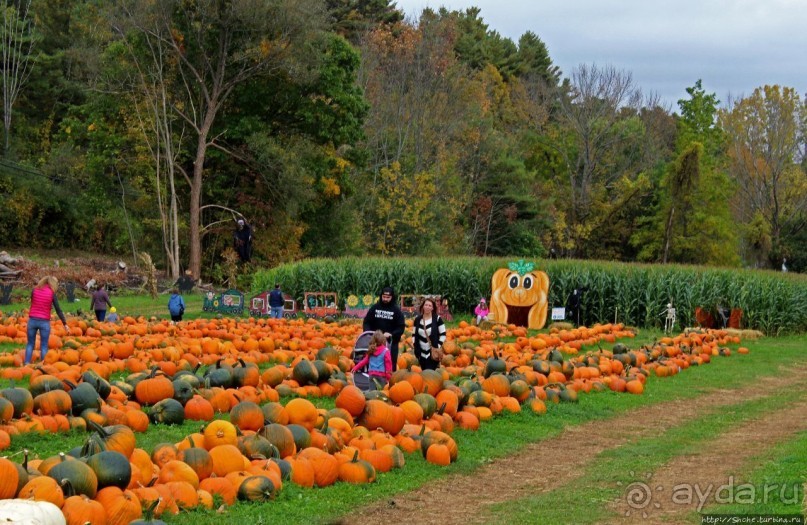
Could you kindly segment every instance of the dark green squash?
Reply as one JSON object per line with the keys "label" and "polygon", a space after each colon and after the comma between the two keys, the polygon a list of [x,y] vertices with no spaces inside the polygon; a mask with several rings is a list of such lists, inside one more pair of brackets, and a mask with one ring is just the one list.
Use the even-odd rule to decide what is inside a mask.
{"label": "dark green squash", "polygon": [[240,485],[237,494],[238,499],[242,501],[264,502],[273,499],[275,494],[275,487],[271,480],[264,476],[252,476],[243,480]]}
{"label": "dark green squash", "polygon": [[130,462],[124,455],[116,451],[103,451],[87,458],[86,463],[95,472],[98,483],[97,488],[99,490],[109,486],[115,486],[124,490],[129,484],[132,474]]}
{"label": "dark green squash", "polygon": [[292,373],[293,378],[302,386],[311,385],[317,385],[319,376],[317,369],[313,363],[305,359],[301,359],[293,368]]}
{"label": "dark green squash", "polygon": [[498,354],[494,349],[494,356],[486,361],[484,372],[484,377],[486,378],[495,373],[506,373],[507,369],[506,363],[504,360],[500,359]]}
{"label": "dark green squash", "polygon": [[294,438],[294,442],[297,450],[300,451],[307,448],[311,445],[311,439],[310,432],[306,428],[296,424],[290,424],[286,426],[291,432]]}
{"label": "dark green squash", "polygon": [[73,415],[78,416],[87,409],[100,409],[101,405],[101,398],[93,386],[88,383],[80,383],[68,392],[72,401],[72,411]]}
{"label": "dark green squash", "polygon": [[184,422],[184,408],[180,402],[172,398],[168,398],[158,402],[152,406],[149,414],[149,418],[151,422],[156,424],[179,425]]}
{"label": "dark green squash", "polygon": [[92,468],[82,461],[78,460],[64,460],[64,453],[59,455],[63,458],[62,461],[50,468],[47,475],[57,481],[61,486],[65,481],[69,482],[76,494],[83,494],[90,498],[94,498],[97,492],[98,486],[98,481],[95,473]]}
{"label": "dark green squash", "polygon": [[20,418],[25,414],[31,414],[33,409],[34,402],[33,397],[30,391],[24,388],[15,387],[11,387],[0,390],[0,396],[8,400],[14,406],[14,418]]}

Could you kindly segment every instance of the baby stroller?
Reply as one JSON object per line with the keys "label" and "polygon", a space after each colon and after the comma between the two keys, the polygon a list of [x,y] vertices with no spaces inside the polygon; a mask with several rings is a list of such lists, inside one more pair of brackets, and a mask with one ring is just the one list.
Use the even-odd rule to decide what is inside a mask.
{"label": "baby stroller", "polygon": [[[365,331],[360,334],[354,344],[353,352],[351,357],[355,366],[368,355],[370,342],[374,333],[373,331]],[[365,392],[370,390],[374,390],[377,388],[375,384],[371,379],[368,373],[368,368],[366,364],[362,369],[353,374],[354,385],[361,390]]]}

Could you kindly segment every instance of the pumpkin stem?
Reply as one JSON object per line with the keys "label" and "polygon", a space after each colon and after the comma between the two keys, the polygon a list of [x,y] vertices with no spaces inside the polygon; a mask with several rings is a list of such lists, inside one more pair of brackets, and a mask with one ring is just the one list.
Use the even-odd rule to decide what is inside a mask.
{"label": "pumpkin stem", "polygon": [[76,494],[75,490],[70,480],[64,477],[59,483],[65,498],[77,495]]}
{"label": "pumpkin stem", "polygon": [[162,497],[159,498],[152,502],[144,511],[145,517],[145,521],[148,522],[152,521],[154,512],[159,505],[162,501]]}
{"label": "pumpkin stem", "polygon": [[353,458],[351,462],[356,463],[358,460],[359,453],[358,448],[354,453],[354,454]]}

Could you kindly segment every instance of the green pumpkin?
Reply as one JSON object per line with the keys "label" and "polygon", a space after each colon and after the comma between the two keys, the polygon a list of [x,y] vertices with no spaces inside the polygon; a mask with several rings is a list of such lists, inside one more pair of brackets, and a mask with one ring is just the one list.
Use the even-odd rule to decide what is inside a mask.
{"label": "green pumpkin", "polygon": [[89,370],[82,375],[82,381],[91,385],[99,395],[101,399],[106,400],[109,396],[111,392],[111,387],[109,383],[95,372],[91,370]]}
{"label": "green pumpkin", "polygon": [[562,363],[564,359],[562,354],[557,348],[553,348],[549,353],[548,357],[550,362],[553,362]]}
{"label": "green pumpkin", "polygon": [[86,463],[95,472],[98,482],[98,490],[102,489],[109,486],[115,486],[124,490],[128,486],[131,479],[131,466],[127,458],[119,452],[115,451],[103,451],[87,458]]}
{"label": "green pumpkin", "polygon": [[40,395],[55,390],[66,390],[64,383],[59,379],[53,376],[48,375],[44,375],[37,378],[34,385],[29,386],[31,394],[34,398]]}
{"label": "green pumpkin", "polygon": [[152,406],[149,417],[152,422],[157,424],[176,425],[181,425],[184,421],[184,408],[180,402],[171,398],[160,401]]}
{"label": "green pumpkin", "polygon": [[193,373],[189,371],[183,370],[176,373],[173,377],[174,384],[176,389],[176,381],[182,381],[190,385],[192,388],[197,389],[202,386],[202,381],[198,376]]}
{"label": "green pumpkin", "polygon": [[228,388],[232,386],[232,381],[233,381],[231,369],[225,368],[215,368],[213,369],[209,369],[205,377],[205,383],[210,385],[208,387],[217,387]]}
{"label": "green pumpkin", "polygon": [[275,423],[271,423],[264,426],[258,433],[277,449],[281,458],[283,458],[294,455],[297,451],[295,435],[288,426]]}
{"label": "green pumpkin", "polygon": [[237,445],[242,454],[248,458],[252,459],[256,457],[270,458],[274,455],[279,453],[278,449],[265,438],[258,434],[253,434],[239,438]]}
{"label": "green pumpkin", "polygon": [[413,400],[420,405],[423,410],[424,414],[423,419],[425,420],[431,417],[437,410],[437,402],[434,396],[430,394],[425,393],[421,393],[414,396]]}
{"label": "green pumpkin", "polygon": [[299,425],[294,424],[290,424],[286,426],[291,432],[293,436],[296,448],[299,451],[309,447],[311,444],[311,437],[309,432],[306,428]]}
{"label": "green pumpkin", "polygon": [[293,378],[302,386],[311,385],[315,385],[318,383],[319,375],[316,366],[310,361],[303,359],[294,366],[292,373]]}
{"label": "green pumpkin", "polygon": [[326,381],[330,378],[331,374],[331,370],[326,362],[318,359],[312,362],[317,371],[318,377],[317,382],[320,383]]}
{"label": "green pumpkin", "polygon": [[484,377],[486,378],[495,373],[506,373],[507,369],[505,361],[499,358],[498,353],[494,352],[494,357],[487,360],[484,370]]}
{"label": "green pumpkin", "polygon": [[333,364],[337,364],[339,360],[340,354],[338,350],[330,346],[326,346],[318,350],[316,357],[316,359],[322,361]]}
{"label": "green pumpkin", "polygon": [[271,458],[271,460],[279,466],[281,473],[281,479],[285,481],[290,479],[292,471],[291,464],[284,459],[276,458]]}
{"label": "green pumpkin", "polygon": [[194,393],[194,389],[192,385],[188,382],[181,379],[175,379],[173,382],[174,392],[173,399],[179,401],[183,406],[193,397]]}
{"label": "green pumpkin", "polygon": [[620,342],[619,342],[615,344],[614,345],[612,351],[614,355],[624,354],[628,352],[629,348],[624,344]]}
{"label": "green pumpkin", "polygon": [[562,402],[567,402],[578,403],[578,396],[576,390],[566,389],[562,389],[559,394],[559,400]]}
{"label": "green pumpkin", "polygon": [[238,499],[242,501],[254,501],[261,502],[270,500],[274,498],[275,491],[275,487],[271,480],[264,476],[252,476],[243,480],[240,485],[237,494]]}
{"label": "green pumpkin", "polygon": [[32,412],[34,403],[33,397],[30,391],[24,388],[14,387],[1,390],[0,395],[11,403],[14,408],[14,418],[21,418],[25,413],[29,414]]}
{"label": "green pumpkin", "polygon": [[90,498],[94,498],[97,492],[98,486],[98,481],[95,473],[92,468],[82,461],[78,460],[65,460],[55,465],[49,470],[47,475],[57,481],[60,485],[69,484],[75,494],[83,494]]}
{"label": "green pumpkin", "polygon": [[88,383],[81,383],[68,392],[71,398],[72,404],[72,411],[73,415],[78,416],[87,409],[93,409],[98,410],[101,406],[101,398],[93,386]]}

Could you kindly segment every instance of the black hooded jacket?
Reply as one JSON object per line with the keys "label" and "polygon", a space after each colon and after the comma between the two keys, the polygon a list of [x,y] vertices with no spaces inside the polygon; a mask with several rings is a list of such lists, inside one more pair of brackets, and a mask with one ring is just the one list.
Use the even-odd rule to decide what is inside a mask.
{"label": "black hooded jacket", "polygon": [[383,332],[391,334],[391,346],[396,350],[405,329],[405,318],[400,308],[396,302],[396,296],[391,288],[385,288],[381,293],[387,292],[391,293],[391,301],[385,304],[380,297],[377,303],[368,310],[363,322],[363,327],[364,331],[371,331],[380,330]]}

